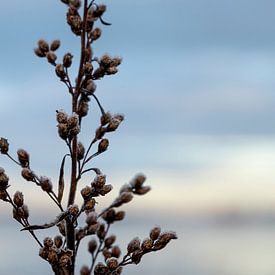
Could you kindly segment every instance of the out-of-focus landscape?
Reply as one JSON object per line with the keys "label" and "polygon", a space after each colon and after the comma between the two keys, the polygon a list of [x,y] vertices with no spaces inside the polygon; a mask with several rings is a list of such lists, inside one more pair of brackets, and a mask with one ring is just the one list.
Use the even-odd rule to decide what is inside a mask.
{"label": "out-of-focus landscape", "polygon": [[[222,0],[173,0],[164,2],[159,0],[143,1],[107,0],[108,9],[104,19],[113,23],[112,27],[103,27],[103,36],[93,50],[98,57],[105,53],[123,56],[123,62],[118,75],[98,81],[97,94],[106,110],[125,113],[126,119],[119,131],[109,136],[110,146],[107,152],[95,160],[94,165],[100,168],[107,176],[108,181],[116,187],[111,198],[101,199],[99,205],[104,208],[115,195],[121,185],[128,181],[138,172],[145,173],[152,190],[147,196],[137,198],[123,209],[127,211],[126,220],[114,226],[112,232],[116,234],[123,250],[133,237],[145,238],[153,226],[158,225],[165,230],[173,230],[177,232],[179,239],[170,243],[165,250],[145,257],[140,265],[126,268],[124,274],[173,275],[275,275],[275,269],[275,98],[275,2],[268,0],[234,0],[229,2]],[[62,84],[56,78],[52,67],[33,55],[32,50],[40,37],[50,41],[57,38],[61,39],[60,57],[71,50],[76,61],[79,47],[77,38],[71,35],[65,21],[65,6],[59,1],[30,0],[26,2],[16,1],[1,3],[0,16],[0,135],[9,138],[11,151],[15,153],[18,148],[24,148],[30,153],[32,166],[37,173],[51,177],[53,182],[57,181],[59,165],[66,148],[58,137],[55,119],[55,110],[62,109],[69,111],[69,99]],[[9,206],[0,201],[0,275],[38,274],[52,274],[48,264],[38,257],[38,247],[27,233],[21,232],[18,224],[12,220]],[[58,212],[39,188],[21,179],[19,169],[1,155],[0,164],[10,176],[11,191],[22,190],[30,210],[32,223],[42,223],[52,220]],[[98,123],[99,113],[96,105],[92,103],[90,116],[85,122],[81,140],[87,144]],[[77,268],[91,260],[83,242]],[[45,237],[46,232],[40,232],[39,237]]]}

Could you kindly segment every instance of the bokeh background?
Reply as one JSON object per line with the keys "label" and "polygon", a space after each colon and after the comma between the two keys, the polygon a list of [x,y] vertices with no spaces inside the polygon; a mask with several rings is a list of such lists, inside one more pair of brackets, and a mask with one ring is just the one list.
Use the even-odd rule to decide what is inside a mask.
{"label": "bokeh background", "polygon": [[[127,218],[123,223],[115,225],[112,232],[119,231],[118,240],[125,246],[134,236],[146,237],[153,226],[158,225],[165,229],[177,231],[180,240],[172,242],[165,250],[155,255],[148,255],[139,266],[126,268],[125,274],[172,275],[270,275],[275,273],[275,170],[275,2],[271,0],[172,0],[168,1],[154,0],[145,1],[107,0],[108,9],[104,18],[114,24],[110,27],[104,27],[102,39],[97,42],[94,51],[97,56],[107,53],[122,56],[124,60],[117,75],[98,82],[97,94],[106,110],[125,113],[126,119],[119,131],[110,136],[110,147],[107,153],[97,158],[94,165],[100,167],[114,187],[113,198],[121,185],[129,180],[138,172],[144,172],[153,191],[144,197],[136,198],[127,208]],[[77,63],[79,44],[77,39],[71,35],[65,21],[65,6],[59,1],[28,0],[24,1],[14,0],[1,3],[0,16],[0,135],[8,138],[13,152],[20,148],[27,149],[31,155],[32,167],[38,174],[50,176],[56,183],[59,164],[66,148],[56,133],[55,109],[69,110],[69,98],[50,65],[34,56],[32,50],[40,37],[50,41],[58,37],[63,42],[58,57],[71,50]],[[49,267],[37,255],[37,247],[28,234],[19,232],[20,226],[10,218],[11,209],[2,202],[0,206],[0,274],[44,274],[51,274]],[[20,179],[20,170],[2,156],[0,162],[10,177],[11,191],[23,190],[30,209],[32,223],[42,223],[55,217],[57,211],[37,187]],[[99,110],[93,102],[90,117],[86,122],[81,139],[87,144],[98,123]],[[84,244],[77,268],[90,260]],[[108,204],[108,200],[102,200],[102,207]],[[38,236],[44,237],[45,231]]]}

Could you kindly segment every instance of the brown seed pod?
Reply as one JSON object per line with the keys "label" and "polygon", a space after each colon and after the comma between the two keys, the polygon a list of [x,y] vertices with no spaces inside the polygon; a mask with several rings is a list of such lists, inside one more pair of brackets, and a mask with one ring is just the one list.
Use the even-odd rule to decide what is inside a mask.
{"label": "brown seed pod", "polygon": [[0,191],[5,191],[7,189],[9,180],[8,176],[5,174],[5,170],[2,168],[0,168]]}
{"label": "brown seed pod", "polygon": [[0,138],[0,152],[3,154],[7,154],[9,149],[9,145],[8,140],[4,138]]}
{"label": "brown seed pod", "polygon": [[22,177],[26,180],[29,181],[34,181],[35,177],[34,173],[28,168],[23,168],[21,172]]}
{"label": "brown seed pod", "polygon": [[101,29],[99,28],[95,28],[90,34],[91,39],[94,41],[100,38],[100,37],[102,33]]}
{"label": "brown seed pod", "polygon": [[109,248],[113,245],[112,244],[116,241],[116,236],[114,235],[110,235],[110,236],[106,238],[104,242],[106,247]]}
{"label": "brown seed pod", "polygon": [[114,257],[107,259],[106,263],[108,268],[110,268],[108,269],[112,271],[115,270],[118,266],[118,260]]}
{"label": "brown seed pod", "polygon": [[56,75],[62,80],[65,79],[66,75],[65,68],[64,70],[64,65],[62,64],[57,64],[55,68]]}
{"label": "brown seed pod", "polygon": [[120,250],[119,246],[115,245],[117,246],[113,246],[111,251],[112,257],[119,258],[121,254],[121,248]]}
{"label": "brown seed pod", "polygon": [[46,53],[49,51],[49,46],[47,42],[45,40],[41,39],[40,39],[37,44],[38,44],[38,48],[43,52]]}
{"label": "brown seed pod", "polygon": [[90,275],[90,270],[88,266],[84,265],[84,267],[83,265],[80,271],[80,275]]}
{"label": "brown seed pod", "polygon": [[55,62],[57,58],[56,54],[52,51],[49,51],[46,55],[47,59],[49,63],[55,66],[57,64]]}
{"label": "brown seed pod", "polygon": [[127,249],[128,253],[132,253],[137,250],[140,250],[140,242],[139,238],[135,237],[137,238],[132,239],[129,243],[127,247]]}
{"label": "brown seed pod", "polygon": [[29,159],[29,154],[27,153],[28,152],[22,149],[19,149],[17,152],[18,159],[22,167],[28,167],[29,165],[30,157]]}
{"label": "brown seed pod", "polygon": [[143,241],[141,247],[144,252],[147,252],[151,250],[153,246],[153,240],[148,238],[144,240]]}
{"label": "brown seed pod", "polygon": [[95,239],[91,239],[88,244],[88,250],[92,255],[94,253],[97,247],[97,241]]}
{"label": "brown seed pod", "polygon": [[89,225],[96,224],[97,222],[97,216],[95,212],[89,212],[86,218],[86,223]]}
{"label": "brown seed pod", "polygon": [[54,40],[51,44],[50,49],[51,51],[55,51],[59,48],[61,43],[60,44],[60,40]]}
{"label": "brown seed pod", "polygon": [[42,51],[40,48],[36,48],[35,47],[34,52],[36,55],[37,56],[41,58],[46,57],[46,52]]}
{"label": "brown seed pod", "polygon": [[47,192],[51,192],[52,191],[52,187],[53,187],[50,179],[46,177],[41,177],[39,181],[40,183],[40,185],[43,191]]}
{"label": "brown seed pod", "polygon": [[98,153],[102,153],[106,151],[109,145],[109,140],[107,139],[103,139],[99,142],[98,147]]}
{"label": "brown seed pod", "polygon": [[155,228],[151,229],[150,233],[150,237],[154,242],[157,238],[158,239],[159,236],[161,232],[161,228],[159,227],[153,227]]}
{"label": "brown seed pod", "polygon": [[62,236],[58,235],[56,237],[55,235],[54,242],[54,243],[57,248],[60,248],[61,247],[63,243],[63,239]]}
{"label": "brown seed pod", "polygon": [[23,205],[24,201],[24,197],[22,192],[17,191],[14,195],[13,200],[14,204],[18,207],[24,206]]}
{"label": "brown seed pod", "polygon": [[44,246],[48,248],[52,247],[54,243],[52,239],[50,237],[46,237],[43,241]]}
{"label": "brown seed pod", "polygon": [[73,55],[70,53],[66,53],[63,58],[63,64],[65,68],[69,68],[70,67],[72,63]]}

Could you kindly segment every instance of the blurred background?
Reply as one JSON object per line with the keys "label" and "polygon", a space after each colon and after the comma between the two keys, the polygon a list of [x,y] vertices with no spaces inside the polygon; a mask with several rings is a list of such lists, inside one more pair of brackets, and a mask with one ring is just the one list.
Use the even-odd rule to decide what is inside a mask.
{"label": "blurred background", "polygon": [[[275,96],[275,2],[271,0],[173,0],[169,1],[153,0],[147,1],[105,0],[108,7],[104,19],[113,23],[111,27],[103,26],[103,35],[94,48],[94,55],[99,56],[105,53],[122,56],[123,62],[118,75],[98,81],[97,94],[106,110],[125,113],[126,119],[120,129],[109,137],[110,145],[108,152],[96,159],[93,165],[100,168],[107,176],[108,181],[115,186],[112,198],[101,200],[100,207],[106,206],[115,196],[120,186],[128,181],[138,172],[145,173],[152,190],[147,196],[137,198],[125,207],[127,214],[125,221],[114,226],[111,232],[118,232],[118,239],[123,250],[134,236],[145,238],[153,226],[158,225],[164,230],[175,230],[180,240],[171,242],[166,249],[156,254],[145,257],[140,265],[126,268],[124,274],[173,275],[271,275],[275,274]],[[62,157],[67,148],[58,137],[55,118],[55,110],[62,109],[69,111],[69,98],[65,88],[55,76],[54,69],[45,60],[36,58],[32,51],[38,39],[43,38],[49,41],[58,38],[62,41],[59,58],[69,51],[73,53],[76,64],[78,64],[79,41],[70,32],[65,20],[66,7],[60,1],[24,0],[1,3],[0,16],[1,49],[0,54],[0,135],[9,139],[11,151],[15,153],[18,148],[24,148],[30,152],[32,167],[39,175],[47,175],[56,183]],[[38,247],[27,233],[19,232],[20,226],[11,219],[11,207],[0,201],[0,274],[37,274],[37,269],[42,274],[51,274],[49,266],[38,257]],[[22,190],[31,213],[31,223],[41,223],[53,219],[58,212],[39,188],[20,179],[20,170],[2,156],[0,163],[10,177],[11,191]],[[86,121],[81,137],[83,143],[88,144],[98,124],[99,112],[96,104],[92,102],[90,116]],[[90,261],[84,242],[77,264],[77,269]],[[46,232],[40,232],[39,237],[45,237]]]}

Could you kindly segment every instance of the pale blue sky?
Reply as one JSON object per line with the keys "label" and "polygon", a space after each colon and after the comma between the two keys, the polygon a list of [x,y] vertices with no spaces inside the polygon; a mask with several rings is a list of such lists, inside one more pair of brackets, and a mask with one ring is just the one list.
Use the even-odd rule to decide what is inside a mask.
{"label": "pale blue sky", "polygon": [[[193,232],[193,225],[188,223],[188,216],[200,219],[202,214],[239,213],[243,214],[274,213],[275,195],[275,22],[275,1],[271,0],[150,0],[146,1],[106,0],[108,7],[104,20],[112,22],[112,27],[103,27],[103,36],[95,47],[95,55],[107,53],[123,56],[123,62],[117,75],[98,82],[97,94],[108,111],[125,113],[126,119],[118,132],[110,136],[110,147],[106,154],[98,158],[95,163],[107,176],[108,180],[117,189],[137,172],[144,172],[148,177],[148,184],[152,185],[153,191],[145,197],[137,199],[129,208],[129,216],[137,217],[145,230],[160,219],[160,225],[168,229],[176,229],[183,238],[162,256],[155,257],[157,261],[164,262],[167,269],[181,263],[182,273],[188,275],[216,274],[223,275],[265,275],[274,273],[274,263],[270,247],[270,232],[254,230],[248,226],[242,233],[216,227],[214,232],[200,231],[201,225],[197,227],[198,232]],[[55,76],[53,68],[32,53],[39,37],[49,40],[61,38],[60,58],[65,52],[72,51],[78,64],[77,55],[79,48],[78,40],[70,34],[65,18],[66,7],[57,0],[14,0],[3,3],[0,10],[0,135],[9,138],[13,153],[22,146],[30,152],[34,170],[40,175],[48,175],[55,181],[58,174],[58,167],[66,148],[57,136],[55,117],[55,110],[62,108],[69,111],[69,101],[65,89]],[[22,181],[18,169],[1,156],[0,165],[5,167],[11,179],[11,190],[24,190],[34,220],[42,219],[51,212],[45,209],[47,201],[36,187]],[[97,125],[99,111],[93,102],[90,118],[86,120],[81,139],[86,144]],[[164,267],[148,264],[144,268],[144,274],[158,274]],[[0,211],[0,222],[9,218],[8,206],[3,206],[4,211]],[[6,263],[14,251],[10,246],[1,257]],[[5,229],[10,234],[18,234],[18,227],[12,226]],[[9,270],[11,265],[0,265],[0,273]],[[26,235],[22,247],[27,246],[29,240]],[[173,249],[178,249],[177,257],[170,254]],[[144,213],[150,214],[150,219],[145,220]],[[135,224],[130,222],[128,226],[135,230]],[[172,255],[168,261],[165,255]],[[188,229],[184,228],[183,223],[187,224]],[[6,233],[2,238],[8,239]],[[226,252],[223,257],[221,250]]]}

